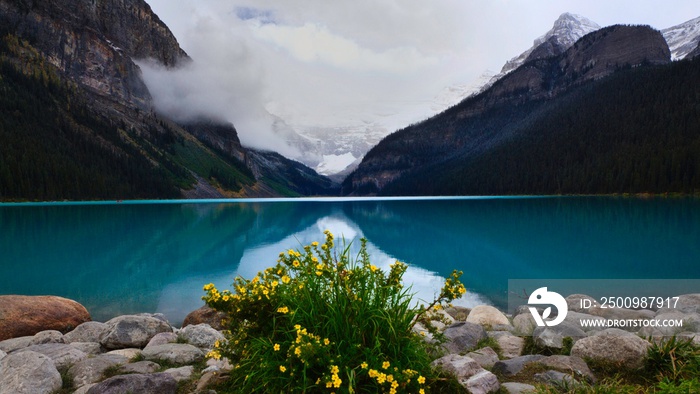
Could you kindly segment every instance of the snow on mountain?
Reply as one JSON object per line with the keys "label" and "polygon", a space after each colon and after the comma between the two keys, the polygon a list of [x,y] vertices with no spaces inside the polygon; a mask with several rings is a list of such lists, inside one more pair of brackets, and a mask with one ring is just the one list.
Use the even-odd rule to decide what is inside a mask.
{"label": "snow on mountain", "polygon": [[599,25],[587,18],[579,15],[568,13],[563,13],[554,23],[553,27],[543,35],[534,40],[533,46],[519,55],[507,61],[499,73],[491,78],[487,83],[482,86],[481,91],[486,90],[498,80],[524,63],[532,53],[536,49],[546,42],[551,42],[557,45],[564,50],[568,49],[579,39],[585,35],[601,28]]}
{"label": "snow on mountain", "polygon": [[700,42],[700,17],[699,17],[678,25],[661,30],[661,31],[669,46],[673,60],[679,60],[684,58],[691,52],[698,47],[698,43]]}

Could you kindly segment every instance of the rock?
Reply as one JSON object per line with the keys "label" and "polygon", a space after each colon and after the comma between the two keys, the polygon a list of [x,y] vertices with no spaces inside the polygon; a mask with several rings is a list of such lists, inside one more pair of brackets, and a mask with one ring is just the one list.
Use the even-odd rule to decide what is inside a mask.
{"label": "rock", "polygon": [[26,352],[14,353],[6,356],[0,362],[0,394],[49,394],[62,388],[62,380],[60,374],[49,357],[32,351],[24,351]]}
{"label": "rock", "polygon": [[537,325],[530,311],[516,315],[513,319],[513,324],[514,328],[513,333],[517,335],[530,336]]}
{"label": "rock", "polygon": [[177,382],[170,374],[164,373],[157,373],[153,374],[132,374],[115,376],[95,385],[88,390],[86,394],[119,394],[128,393],[151,394],[175,394],[177,390]]}
{"label": "rock", "polygon": [[589,308],[582,304],[582,300],[585,300],[591,304],[589,305],[593,305],[598,302],[592,297],[582,294],[573,294],[566,297],[565,299],[567,302],[568,307],[568,311],[571,312],[588,313]]}
{"label": "rock", "polygon": [[192,345],[186,344],[164,344],[145,348],[142,353],[146,360],[161,360],[176,364],[190,364],[203,359],[205,355],[200,349]]}
{"label": "rock", "polygon": [[160,345],[177,342],[178,338],[177,334],[173,332],[163,332],[155,335],[148,343],[145,347]]}
{"label": "rock", "polygon": [[185,366],[178,368],[171,368],[163,372],[170,374],[178,382],[190,379],[194,372],[194,366]]}
{"label": "rock", "polygon": [[498,343],[501,350],[501,354],[504,358],[508,359],[520,356],[523,350],[525,344],[525,340],[523,338],[515,336],[508,332],[489,332],[489,336],[495,338]]}
{"label": "rock", "polygon": [[484,369],[472,358],[455,354],[449,354],[433,361],[431,364],[432,368],[437,368],[456,377],[459,380],[465,380]]}
{"label": "rock", "polygon": [[145,374],[154,373],[160,369],[160,365],[154,362],[150,361],[138,361],[140,362],[130,363],[125,365],[121,367],[120,371],[124,373],[132,373]]}
{"label": "rock", "polygon": [[190,325],[195,325],[203,323],[209,324],[213,328],[217,330],[224,330],[225,326],[221,322],[227,318],[225,313],[217,311],[205,305],[198,309],[189,313],[185,318],[182,325],[183,328]]}
{"label": "rock", "polygon": [[133,348],[128,348],[126,349],[120,349],[107,352],[106,354],[111,354],[120,355],[125,357],[129,360],[131,360],[141,355],[142,353],[141,349]]}
{"label": "rock", "polygon": [[511,326],[511,325],[507,317],[500,311],[493,306],[485,305],[479,305],[471,310],[466,320],[469,323],[479,324],[483,326],[495,327],[500,326]]}
{"label": "rock", "polygon": [[[614,320],[631,319],[642,319],[644,320],[654,318],[655,312],[648,310],[636,310],[621,308],[602,308],[597,306],[589,309],[588,313],[592,315]],[[638,331],[639,327],[635,327],[624,327],[629,331]]]}
{"label": "rock", "polygon": [[211,358],[206,361],[207,366],[206,370],[221,371],[227,372],[228,371],[232,371],[233,367],[227,357],[223,357],[218,360]]}
{"label": "rock", "polygon": [[2,360],[6,355],[7,357],[7,353],[4,353],[6,352],[0,350],[0,360]]}
{"label": "rock", "polygon": [[471,358],[477,362],[481,367],[487,369],[491,369],[496,362],[500,360],[496,352],[490,347],[485,347],[466,354],[466,356]]}
{"label": "rock", "polygon": [[550,370],[545,372],[535,374],[534,377],[535,380],[546,384],[550,384],[561,387],[566,387],[570,388],[574,386],[579,383],[570,375],[558,371]]}
{"label": "rock", "polygon": [[53,343],[46,343],[48,344],[33,345],[23,349],[17,350],[14,354],[22,352],[31,351],[47,356],[53,363],[56,369],[60,371],[68,369],[72,365],[89,357],[86,353],[74,347],[67,344]]}
{"label": "rock", "polygon": [[86,394],[90,388],[97,384],[96,383],[92,383],[90,384],[84,385],[80,387],[75,391],[74,390],[73,394]]}
{"label": "rock", "polygon": [[472,394],[484,394],[497,392],[500,388],[500,383],[496,375],[486,370],[483,370],[467,379],[465,383],[461,384]]}
{"label": "rock", "polygon": [[450,306],[452,307],[445,308],[445,312],[449,314],[455,321],[465,321],[471,310],[471,309],[465,307],[459,306]]}
{"label": "rock", "polygon": [[69,344],[69,345],[74,347],[79,350],[89,355],[97,355],[102,353],[102,348],[100,344],[96,342],[73,342]]}
{"label": "rock", "polygon": [[586,359],[607,362],[630,369],[638,368],[642,366],[650,344],[646,341],[625,331],[613,328],[604,330],[592,336],[580,339],[574,345],[571,352],[571,356],[577,356]]}
{"label": "rock", "polygon": [[85,307],[75,301],[60,297],[52,296],[37,296],[3,295],[0,299],[0,341],[2,340],[24,336],[32,336],[44,330],[56,330],[64,333],[73,329],[82,323],[91,320],[90,316]]}
{"label": "rock", "polygon": [[596,316],[589,314],[569,311],[563,323],[567,323],[572,326],[580,328],[582,331],[587,332],[596,330],[601,328],[600,327],[588,326],[581,324],[581,320],[598,321],[604,321],[605,319],[599,316]]}
{"label": "rock", "polygon": [[206,323],[195,325],[189,325],[178,331],[178,337],[182,338],[188,343],[197,347],[207,349],[213,349],[216,342],[225,340],[223,334],[216,330]]}
{"label": "rock", "polygon": [[556,349],[563,349],[563,340],[566,336],[572,338],[574,342],[579,339],[587,336],[585,332],[578,327],[566,321],[564,321],[556,326],[546,327],[537,327],[532,334],[535,344],[539,346]]}
{"label": "rock", "polygon": [[1,350],[7,353],[10,353],[19,349],[27,347],[31,345],[34,338],[33,336],[24,336],[26,337],[21,337],[9,339],[0,342],[0,350]]}
{"label": "rock", "polygon": [[89,321],[91,322],[86,322],[80,325],[73,330],[64,335],[64,340],[66,343],[79,342],[100,342],[100,338],[105,335],[108,329],[107,324],[100,322]]}
{"label": "rock", "polygon": [[527,365],[538,361],[546,357],[545,356],[539,355],[526,355],[513,358],[509,360],[503,360],[496,362],[492,370],[495,373],[505,376],[512,376],[516,375],[524,369]]}
{"label": "rock", "polygon": [[538,363],[550,368],[565,372],[578,378],[583,378],[591,383],[595,382],[595,377],[585,361],[579,357],[573,356],[555,355],[544,358],[538,361]]}
{"label": "rock", "polygon": [[696,294],[690,294],[680,295],[677,301],[672,300],[671,298],[670,303],[673,308],[659,308],[657,312],[660,313],[676,312],[689,313],[700,313],[700,293]]}
{"label": "rock", "polygon": [[72,377],[74,386],[79,387],[88,384],[97,382],[102,379],[105,371],[109,368],[128,363],[128,359],[122,356],[103,354],[93,358],[88,358],[78,362],[68,369],[68,375]]}
{"label": "rock", "polygon": [[135,348],[144,348],[152,338],[157,334],[161,332],[172,332],[172,327],[166,322],[156,317],[148,316],[127,315],[117,317],[106,322],[108,329],[100,340],[101,344],[108,349]]}
{"label": "rock", "polygon": [[204,392],[207,386],[209,386],[215,382],[220,376],[220,375],[215,372],[204,372],[202,376],[199,380],[195,389],[195,393],[199,393]]}
{"label": "rock", "polygon": [[501,388],[505,390],[507,394],[530,394],[534,393],[536,388],[533,386],[528,384],[513,382],[501,383]]}
{"label": "rock", "polygon": [[480,340],[487,338],[486,330],[480,325],[467,322],[458,322],[446,328],[444,332],[445,337],[448,339],[442,346],[450,353],[461,353],[470,351],[474,349]]}
{"label": "rock", "polygon": [[31,342],[32,345],[36,345],[50,343],[65,343],[63,336],[64,336],[61,332],[54,330],[46,330],[35,334]]}

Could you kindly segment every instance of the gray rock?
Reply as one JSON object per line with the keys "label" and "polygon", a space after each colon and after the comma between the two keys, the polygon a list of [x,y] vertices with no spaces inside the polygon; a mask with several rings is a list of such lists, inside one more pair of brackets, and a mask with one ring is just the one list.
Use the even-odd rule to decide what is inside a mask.
{"label": "gray rock", "polygon": [[129,360],[131,360],[141,355],[142,353],[141,349],[131,348],[127,348],[129,349],[120,349],[107,352],[106,354],[113,354],[120,355],[125,357]]}
{"label": "gray rock", "polygon": [[503,360],[496,362],[492,370],[495,373],[505,376],[512,376],[516,375],[524,369],[527,365],[538,361],[546,357],[545,356],[539,355],[526,355],[513,358],[509,360]]}
{"label": "gray rock", "polygon": [[183,339],[188,343],[197,347],[207,349],[213,349],[216,341],[224,341],[225,337],[218,331],[214,329],[206,323],[202,323],[202,324],[186,326],[177,333],[179,337]]}
{"label": "gray rock", "polygon": [[588,313],[588,308],[583,305],[581,301],[584,300],[590,301],[591,305],[595,305],[593,304],[598,302],[593,298],[587,295],[581,294],[572,294],[565,298],[567,302],[568,307],[568,311],[571,312]]}
{"label": "gray rock", "polygon": [[186,344],[164,344],[145,348],[142,353],[146,360],[162,360],[176,364],[190,364],[203,359],[205,355],[200,349],[192,345]]}
{"label": "gray rock", "polygon": [[25,336],[21,337],[13,338],[1,341],[0,342],[0,350],[5,352],[9,354],[19,349],[27,347],[31,345],[34,338],[33,336]]}
{"label": "gray rock", "polygon": [[0,360],[2,360],[7,354],[8,353],[4,353],[6,352],[0,350]]}
{"label": "gray rock", "polygon": [[75,348],[84,352],[89,355],[97,355],[103,353],[102,348],[100,344],[96,342],[73,342],[68,345],[75,347]]}
{"label": "gray rock", "polygon": [[529,312],[519,314],[513,318],[514,334],[519,335],[528,336],[532,335],[533,330],[537,327],[537,325],[531,313]]}
{"label": "gray rock", "polygon": [[508,359],[520,356],[523,350],[525,342],[523,338],[515,336],[508,332],[489,332],[489,336],[495,338],[498,343],[501,350],[501,354],[504,358]]}
{"label": "gray rock", "polygon": [[90,384],[84,385],[80,387],[75,391],[74,390],[73,394],[86,394],[91,387],[95,385],[96,385],[96,383],[92,383]]}
{"label": "gray rock", "polygon": [[650,345],[647,341],[619,329],[606,329],[592,336],[578,340],[574,345],[571,352],[571,356],[577,356],[585,359],[589,359],[617,364],[632,369],[641,367]]}
{"label": "gray rock", "polygon": [[602,317],[589,314],[585,313],[581,313],[569,311],[564,321],[565,322],[575,327],[579,328],[585,332],[588,332],[593,330],[600,329],[595,327],[582,325],[580,320],[587,320],[591,321],[595,320],[602,321],[606,320]]}
{"label": "gray rock", "polygon": [[504,314],[495,307],[487,305],[480,305],[473,308],[467,317],[466,322],[490,327],[501,326],[511,326],[510,322]]}
{"label": "gray rock", "polygon": [[659,308],[658,313],[678,312],[687,313],[700,313],[700,293],[695,294],[688,294],[677,296],[679,297],[678,302],[671,300],[671,304],[672,308]]}
{"label": "gray rock", "polygon": [[535,387],[531,385],[522,383],[513,382],[501,383],[501,388],[505,390],[507,394],[531,394],[535,392]]}
{"label": "gray rock", "polygon": [[449,314],[456,321],[465,321],[471,310],[471,309],[461,306],[450,306],[452,307],[445,308],[445,312]]}
{"label": "gray rock", "polygon": [[88,390],[86,394],[119,394],[128,393],[151,394],[175,394],[177,390],[177,383],[171,375],[166,373],[157,373],[153,374],[132,374],[115,376],[95,385]]}
{"label": "gray rock", "polygon": [[467,322],[458,322],[446,328],[443,335],[448,339],[442,346],[450,353],[462,353],[470,351],[474,349],[480,340],[487,338],[486,330],[480,325]]}
{"label": "gray rock", "polygon": [[120,371],[124,373],[132,373],[145,374],[154,373],[160,369],[160,365],[154,362],[150,361],[138,361],[140,362],[130,363],[122,366]]}
{"label": "gray rock", "polygon": [[163,372],[170,374],[178,382],[190,379],[194,372],[194,366],[185,366],[178,368],[171,368]]}
{"label": "gray rock", "polygon": [[460,382],[471,394],[484,394],[497,392],[500,388],[500,383],[496,375],[486,370],[481,370],[481,371],[470,377],[464,383]]}
{"label": "gray rock", "polygon": [[223,357],[218,360],[211,358],[206,361],[207,369],[213,368],[210,370],[217,371],[225,371],[223,372],[232,371],[233,367],[227,357]]}
{"label": "gray rock", "polygon": [[585,361],[579,357],[574,356],[554,355],[555,356],[550,356],[538,361],[538,363],[550,368],[565,372],[576,377],[578,379],[582,378],[591,383],[595,382],[595,377]]}
{"label": "gray rock", "polygon": [[568,337],[572,338],[574,342],[579,339],[587,336],[585,332],[578,327],[566,321],[564,321],[556,326],[548,327],[537,327],[533,332],[533,338],[536,345],[556,349],[562,349],[563,345],[563,338]]}
{"label": "gray rock", "polygon": [[24,351],[24,352],[9,354],[0,361],[0,394],[48,394],[54,392],[62,387],[62,381],[61,376],[51,360],[47,356],[31,351]]}
{"label": "gray rock", "polygon": [[172,332],[172,328],[167,322],[159,318],[148,316],[127,315],[117,317],[106,322],[108,329],[100,339],[100,343],[107,349],[136,348],[144,348],[152,338],[157,334],[161,332]]}
{"label": "gray rock", "polygon": [[124,356],[103,354],[96,357],[86,359],[78,362],[71,367],[68,371],[68,375],[72,377],[74,386],[79,387],[88,384],[97,382],[102,379],[105,371],[110,368],[128,363],[128,359]]}
{"label": "gray rock", "polygon": [[569,374],[566,374],[558,371],[551,370],[544,372],[535,374],[534,377],[535,380],[546,384],[549,384],[562,387],[570,388],[579,383]]}
{"label": "gray rock", "polygon": [[146,346],[147,347],[151,346],[162,345],[170,343],[176,343],[178,338],[177,334],[173,332],[163,332],[157,334],[150,340]]}
{"label": "gray rock", "polygon": [[16,353],[31,351],[47,356],[53,363],[57,370],[61,371],[66,370],[75,363],[88,358],[87,354],[76,348],[67,344],[59,343],[44,343],[46,344],[33,345],[15,352]]}
{"label": "gray rock", "polygon": [[491,369],[496,362],[500,360],[496,352],[490,347],[485,347],[466,354],[466,356],[471,358],[477,362],[482,368]]}
{"label": "gray rock", "polygon": [[108,328],[107,324],[99,322],[90,321],[81,324],[73,330],[64,335],[64,340],[66,343],[79,342],[100,342],[100,338],[105,335]]}
{"label": "gray rock", "polygon": [[455,354],[449,354],[433,361],[431,364],[432,368],[437,368],[458,378],[468,378],[479,372],[483,369],[475,360],[469,357]]}
{"label": "gray rock", "polygon": [[60,331],[52,330],[46,330],[35,334],[31,342],[32,345],[37,345],[51,343],[65,343],[63,336],[64,336]]}

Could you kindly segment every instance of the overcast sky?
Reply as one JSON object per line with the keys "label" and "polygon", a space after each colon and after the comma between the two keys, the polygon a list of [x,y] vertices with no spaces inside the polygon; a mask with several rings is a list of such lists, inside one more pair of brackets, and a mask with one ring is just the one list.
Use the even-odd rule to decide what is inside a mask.
{"label": "overcast sky", "polygon": [[[246,134],[242,127],[256,128],[249,118],[267,108],[294,123],[345,121],[356,113],[359,119],[375,109],[385,108],[390,112],[413,103],[432,99],[446,87],[458,84],[472,84],[486,69],[497,73],[505,62],[530,47],[534,39],[548,31],[557,17],[564,12],[580,14],[603,26],[614,24],[648,24],[660,30],[700,16],[700,6],[697,1],[589,0],[584,1],[538,0],[507,1],[503,0],[357,0],[349,1],[303,0],[146,0],[170,28],[195,65],[177,74],[160,75],[147,69],[146,76],[163,110],[182,115],[194,111],[216,113],[237,125],[240,134]],[[250,143],[254,137],[242,137]]]}

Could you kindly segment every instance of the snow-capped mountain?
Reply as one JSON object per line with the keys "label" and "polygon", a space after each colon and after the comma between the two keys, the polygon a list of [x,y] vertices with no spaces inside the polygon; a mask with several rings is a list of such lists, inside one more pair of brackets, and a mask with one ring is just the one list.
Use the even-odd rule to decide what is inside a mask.
{"label": "snow-capped mountain", "polygon": [[691,52],[697,48],[700,41],[700,17],[699,17],[678,25],[661,30],[661,31],[669,46],[673,60],[679,60],[684,58]]}
{"label": "snow-capped mountain", "polygon": [[562,52],[570,47],[579,39],[585,35],[601,28],[598,24],[585,17],[579,15],[568,13],[562,13],[554,23],[553,27],[543,35],[534,40],[533,46],[524,52],[506,62],[501,71],[490,79],[487,83],[482,86],[481,91],[486,90],[498,80],[524,63],[531,55],[535,50],[545,43],[549,43],[558,47]]}

